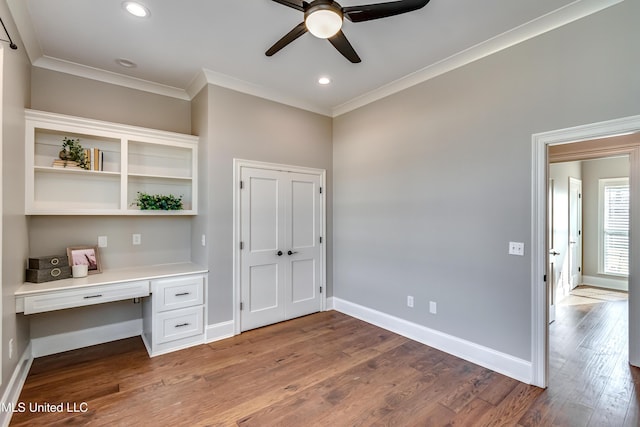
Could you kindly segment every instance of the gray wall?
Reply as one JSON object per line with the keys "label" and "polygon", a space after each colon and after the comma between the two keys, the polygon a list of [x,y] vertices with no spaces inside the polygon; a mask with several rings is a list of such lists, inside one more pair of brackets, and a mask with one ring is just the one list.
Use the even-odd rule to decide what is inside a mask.
{"label": "gray wall", "polygon": [[209,130],[211,126],[209,112],[209,89],[205,86],[192,101],[192,109],[191,113],[193,134],[199,136],[198,161],[198,198],[199,202],[198,209],[198,216],[194,217],[192,223],[192,261],[206,267],[209,263],[209,245],[213,243],[212,241],[206,242],[203,248],[201,238],[203,234],[207,239],[209,212],[209,207],[212,202],[208,195],[210,175],[209,158]]}
{"label": "gray wall", "polygon": [[[632,115],[640,114],[640,57],[638,52],[640,1],[627,1],[334,119],[334,296],[344,299],[531,361],[531,258],[529,253],[531,228],[531,134]],[[525,257],[507,255],[508,241],[526,242]],[[428,300],[438,302],[438,315],[428,315]],[[406,295],[415,296],[415,309],[406,308]]]}
{"label": "gray wall", "polygon": [[[28,218],[24,216],[24,108],[29,106],[30,78],[30,64],[5,2],[0,2],[0,14],[19,49],[11,50],[6,42],[2,42],[4,60],[0,76],[2,80],[1,100],[2,104],[2,246],[2,330],[0,351],[2,363],[2,384],[0,388],[0,395],[3,394],[20,357],[26,349],[29,339],[29,325],[27,320],[15,314],[15,304],[14,291],[23,284],[25,263],[28,252],[28,241],[27,236]],[[15,353],[10,361],[8,355],[8,342],[13,338],[16,344]]]}
{"label": "gray wall", "polygon": [[[193,252],[194,260],[208,255],[209,279],[209,325],[233,319],[233,249],[232,245],[233,231],[233,158],[326,169],[328,193],[327,200],[328,232],[331,232],[332,144],[332,130],[330,118],[216,86],[209,85],[205,94],[200,94],[196,99],[194,117],[199,117],[197,133],[207,131],[208,138],[207,157],[202,159],[208,167],[208,182],[207,197],[203,202],[209,205],[203,209],[207,216],[197,220],[205,220],[206,224],[200,223],[193,234],[198,236],[203,232],[207,233],[208,244],[206,251],[194,241]],[[328,260],[332,258],[332,244],[330,238],[327,248]],[[331,277],[329,273],[327,285],[331,293]],[[328,261],[328,272],[331,272],[331,265]]]}
{"label": "gray wall", "polygon": [[594,160],[582,162],[583,182],[583,228],[584,232],[583,243],[583,275],[601,277],[610,277],[612,276],[598,274],[598,229],[599,179],[608,178],[613,178],[628,177],[630,166],[628,156],[615,158]]}
{"label": "gray wall", "polygon": [[34,66],[32,70],[31,93],[33,109],[144,127],[188,134],[191,132],[190,113],[190,102],[173,98],[74,76],[40,68]]}
{"label": "gray wall", "polygon": [[[123,217],[49,216],[32,216],[29,229],[29,256],[37,256],[65,253],[67,246],[97,244],[97,235],[107,235],[109,247],[100,249],[103,268],[123,268],[132,266],[191,261],[191,217]],[[191,109],[190,102],[117,86],[34,67],[32,73],[31,109],[47,111],[189,134],[191,127]],[[82,317],[72,310],[49,313],[31,317],[31,337],[36,338],[55,333],[62,333],[141,317],[141,307],[130,302],[123,302],[84,311]],[[131,240],[132,233],[142,234],[142,246],[133,246]]]}
{"label": "gray wall", "polygon": [[553,242],[548,244],[560,254],[556,256],[554,267],[557,301],[569,294],[570,288],[569,247],[569,178],[582,179],[582,164],[579,160],[574,162],[568,162],[551,164],[549,168],[549,179],[553,181]]}

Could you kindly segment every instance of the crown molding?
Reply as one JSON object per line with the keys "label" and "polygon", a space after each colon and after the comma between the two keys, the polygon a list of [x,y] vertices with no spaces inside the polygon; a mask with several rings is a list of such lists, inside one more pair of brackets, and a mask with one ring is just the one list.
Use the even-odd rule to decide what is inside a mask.
{"label": "crown molding", "polygon": [[42,56],[32,62],[32,66],[69,74],[94,80],[134,89],[185,100],[191,99],[185,90],[121,74],[83,65],[46,56]]}
{"label": "crown molding", "polygon": [[576,0],[568,5],[521,25],[440,61],[353,99],[332,109],[332,117],[336,117],[421,83],[495,53],[600,11],[616,4],[620,3],[625,0]]}
{"label": "crown molding", "polygon": [[186,89],[187,94],[189,95],[191,99],[194,99],[203,88],[208,85],[207,77],[203,68],[196,74],[188,85]]}

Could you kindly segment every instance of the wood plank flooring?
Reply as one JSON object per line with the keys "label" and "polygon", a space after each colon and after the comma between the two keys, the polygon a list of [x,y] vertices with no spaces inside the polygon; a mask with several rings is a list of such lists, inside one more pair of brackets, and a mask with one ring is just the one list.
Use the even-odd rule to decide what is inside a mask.
{"label": "wood plank flooring", "polygon": [[[20,398],[28,411],[14,414],[11,426],[63,425],[127,426],[347,426],[637,426],[640,419],[638,388],[640,372],[626,363],[626,301],[600,301],[595,304],[566,305],[560,308],[557,321],[552,325],[551,386],[546,390],[530,386],[334,311],[324,312],[244,333],[236,337],[149,359],[140,338],[134,338],[35,359]],[[29,404],[62,403],[83,412],[29,413]]]}

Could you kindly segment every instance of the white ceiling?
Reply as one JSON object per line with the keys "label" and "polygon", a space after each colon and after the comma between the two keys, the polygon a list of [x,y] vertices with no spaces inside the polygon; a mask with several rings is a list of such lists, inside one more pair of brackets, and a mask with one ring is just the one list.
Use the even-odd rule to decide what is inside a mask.
{"label": "white ceiling", "polygon": [[[7,0],[33,65],[190,100],[208,82],[238,90],[331,116],[338,115],[371,101],[612,5],[621,0],[433,0],[423,9],[398,16],[356,24],[346,20],[342,29],[362,59],[361,64],[351,64],[327,42],[306,34],[272,57],[265,57],[264,52],[282,36],[303,20],[303,13],[268,0],[141,0],[151,11],[150,19],[135,18],[124,11],[121,0]],[[342,0],[341,6],[375,3],[383,0]],[[120,57],[137,63],[135,68],[127,69],[115,63]],[[318,86],[317,79],[325,74],[333,80],[330,86]]]}

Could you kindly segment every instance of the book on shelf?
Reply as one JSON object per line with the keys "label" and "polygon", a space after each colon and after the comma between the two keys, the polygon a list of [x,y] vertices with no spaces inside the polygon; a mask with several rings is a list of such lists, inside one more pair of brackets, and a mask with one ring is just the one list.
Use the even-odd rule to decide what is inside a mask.
{"label": "book on shelf", "polygon": [[103,159],[104,155],[103,151],[97,148],[93,148],[92,166],[92,170],[99,171],[103,171]]}
{"label": "book on shelf", "polygon": [[103,151],[97,148],[87,148],[85,151],[85,155],[87,166],[87,170],[98,171],[103,171],[103,159],[104,155]]}
{"label": "book on shelf", "polygon": [[91,148],[88,148],[84,149],[86,168],[88,170],[93,170],[92,163],[92,150]]}
{"label": "book on shelf", "polygon": [[52,166],[55,168],[80,169],[81,171],[83,168],[79,166],[77,162],[68,160],[55,159]]}

